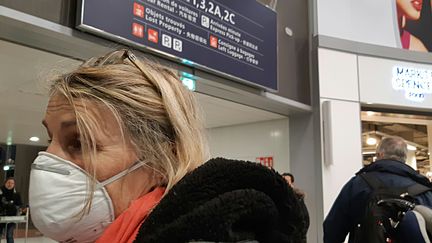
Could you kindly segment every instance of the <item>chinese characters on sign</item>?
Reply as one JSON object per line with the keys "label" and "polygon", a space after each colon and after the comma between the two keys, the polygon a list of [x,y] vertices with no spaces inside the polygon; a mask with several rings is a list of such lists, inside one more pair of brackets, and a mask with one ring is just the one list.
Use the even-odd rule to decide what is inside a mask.
{"label": "chinese characters on sign", "polygon": [[162,54],[166,53],[179,58],[189,60],[201,68],[229,75],[262,87],[277,90],[276,19],[276,13],[262,5],[254,0],[139,0],[127,2],[110,0],[85,0],[83,4],[82,22],[78,26],[78,28],[100,34],[100,30],[106,33],[106,37],[126,39],[132,44],[156,50]]}
{"label": "chinese characters on sign", "polygon": [[[166,38],[162,46],[178,51],[183,49],[180,47],[175,49],[170,40],[176,40],[179,47],[185,39],[203,47],[211,46],[215,50],[230,57],[253,65],[258,66],[260,53],[258,43],[252,43],[259,41],[251,39],[245,39],[241,32],[234,28],[236,15],[228,10],[224,9],[210,1],[185,0],[176,2],[176,1],[143,0],[138,3],[134,2],[133,12],[135,16],[132,28],[132,32],[136,37],[136,26],[144,22],[147,26],[149,35],[148,40],[154,43],[158,43],[156,30],[150,28],[155,28],[166,31],[172,34],[165,34]],[[188,28],[187,24],[192,24],[195,28]],[[215,19],[210,17],[217,17]]]}

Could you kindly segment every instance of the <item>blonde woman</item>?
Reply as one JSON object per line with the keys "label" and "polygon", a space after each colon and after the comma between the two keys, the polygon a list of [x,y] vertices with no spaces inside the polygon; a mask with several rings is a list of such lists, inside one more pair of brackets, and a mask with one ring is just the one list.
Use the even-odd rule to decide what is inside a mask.
{"label": "blonde woman", "polygon": [[218,159],[212,160],[200,167],[209,157],[200,111],[192,93],[183,87],[174,71],[147,61],[141,62],[130,50],[118,50],[101,57],[92,59],[74,71],[56,79],[52,84],[49,101],[43,123],[51,140],[47,150],[39,153],[32,166],[29,197],[32,217],[35,226],[45,235],[57,241],[70,242],[180,242],[196,240],[230,241],[259,239],[264,242],[282,239],[281,242],[289,242],[299,234],[301,226],[296,225],[298,204],[292,191],[275,172],[251,163]]}

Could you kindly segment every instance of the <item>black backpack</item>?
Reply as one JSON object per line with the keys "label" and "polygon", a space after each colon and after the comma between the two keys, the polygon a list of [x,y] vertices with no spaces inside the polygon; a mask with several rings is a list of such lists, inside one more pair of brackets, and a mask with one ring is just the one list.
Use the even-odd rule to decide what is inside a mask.
{"label": "black backpack", "polygon": [[382,181],[373,175],[375,173],[363,173],[359,175],[365,180],[372,190],[366,205],[365,212],[360,224],[358,224],[350,238],[349,242],[360,243],[399,243],[395,237],[399,223],[407,211],[412,209],[416,206],[414,197],[427,191],[432,190],[432,188],[417,183],[409,187],[401,187],[397,188],[385,186]]}

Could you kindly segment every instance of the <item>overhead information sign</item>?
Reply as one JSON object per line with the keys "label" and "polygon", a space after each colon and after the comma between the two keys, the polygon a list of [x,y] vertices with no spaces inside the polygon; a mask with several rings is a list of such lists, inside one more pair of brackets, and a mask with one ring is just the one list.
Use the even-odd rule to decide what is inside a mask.
{"label": "overhead information sign", "polygon": [[130,44],[173,57],[185,63],[207,70],[230,76],[238,80],[273,90],[277,90],[277,20],[275,12],[254,0],[137,0],[133,1],[107,0],[83,0],[81,5],[80,22],[77,28],[116,40],[126,41]]}

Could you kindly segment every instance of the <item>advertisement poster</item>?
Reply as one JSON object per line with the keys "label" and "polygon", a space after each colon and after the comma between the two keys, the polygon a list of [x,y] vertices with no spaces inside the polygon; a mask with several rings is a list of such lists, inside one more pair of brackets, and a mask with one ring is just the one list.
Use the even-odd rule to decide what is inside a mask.
{"label": "advertisement poster", "polygon": [[421,51],[425,51],[432,52],[432,15],[431,0],[417,0],[413,1],[401,0],[397,0],[397,16],[399,21],[398,23],[402,32],[400,36],[401,40],[402,48],[407,49]]}
{"label": "advertisement poster", "polygon": [[165,56],[191,66],[226,76],[239,81],[271,90],[278,90],[277,75],[277,17],[274,11],[254,0],[130,0],[126,1],[112,0],[81,0],[79,18],[77,27],[82,30],[127,44],[156,54]]}
{"label": "advertisement poster", "polygon": [[321,0],[317,2],[318,19],[317,26],[318,32],[316,34],[344,39],[359,42],[422,52],[432,52],[432,13],[431,0],[387,0],[383,1],[367,0]]}

